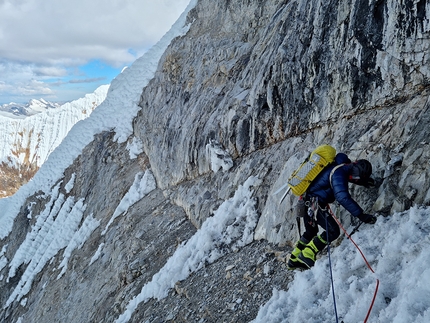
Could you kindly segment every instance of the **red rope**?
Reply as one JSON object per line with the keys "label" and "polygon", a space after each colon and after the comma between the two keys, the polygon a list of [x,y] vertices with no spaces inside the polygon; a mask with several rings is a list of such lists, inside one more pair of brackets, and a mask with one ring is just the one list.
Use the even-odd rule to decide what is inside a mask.
{"label": "red rope", "polygon": [[377,285],[376,283],[376,288],[374,294],[371,304],[365,319],[364,322],[365,323],[366,323],[369,317],[374,304],[379,287],[379,279],[376,279]]}
{"label": "red rope", "polygon": [[[338,224],[340,228],[344,231],[345,234],[348,238],[350,240],[360,253],[365,262],[367,266],[371,271],[373,273],[375,273],[370,264],[369,263],[361,250],[355,242],[347,232],[340,222],[336,217],[332,211],[330,207],[328,207],[329,210],[332,216]],[[364,322],[365,323],[366,323],[369,317],[374,304],[379,287],[379,279],[376,279],[377,282],[376,287],[372,301]]]}

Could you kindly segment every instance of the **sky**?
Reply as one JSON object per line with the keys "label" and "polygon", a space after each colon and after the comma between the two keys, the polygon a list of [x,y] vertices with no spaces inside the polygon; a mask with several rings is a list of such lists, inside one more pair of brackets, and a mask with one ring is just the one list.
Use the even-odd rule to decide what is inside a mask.
{"label": "sky", "polygon": [[112,79],[155,44],[170,28],[191,0],[76,0],[72,1],[62,0],[0,0],[0,105],[12,102],[25,103],[32,99],[44,99],[48,101],[62,103],[80,98],[93,91],[102,84],[109,84]]}
{"label": "sky", "polygon": [[[327,254],[323,254],[312,269],[302,272],[296,272],[288,290],[274,290],[271,299],[260,306],[258,314],[252,323],[315,322],[320,323],[346,322],[351,323],[363,322],[369,314],[369,322],[390,323],[402,323],[406,322],[425,323],[430,322],[430,254],[428,247],[430,240],[430,206],[413,206],[410,210],[385,217],[379,216],[375,225],[363,224],[352,238],[359,249],[348,239],[344,239]],[[0,200],[0,241],[12,234],[13,222],[28,197],[40,190],[50,197],[45,209],[38,214],[28,214],[34,221],[25,240],[10,258],[6,257],[7,245],[0,245],[0,271],[6,274],[0,276],[1,281],[15,277],[18,268],[25,270],[16,286],[10,288],[6,304],[18,301],[25,308],[27,304],[27,294],[39,272],[56,257],[62,260],[57,270],[58,274],[54,279],[61,279],[68,269],[68,262],[73,251],[82,247],[90,239],[101,242],[96,252],[86,259],[88,266],[96,266],[105,244],[102,233],[96,230],[100,225],[97,215],[85,214],[85,201],[71,196],[67,197],[60,189],[60,183],[64,178],[64,171],[92,140],[95,134],[111,129],[115,129],[117,141],[124,142],[132,133],[131,122],[139,109],[134,101],[139,98],[141,90],[155,74],[154,67],[172,39],[186,33],[185,19],[183,14],[173,28],[154,46],[112,82],[112,87],[103,103],[86,119],[76,124],[60,145],[50,156],[32,180],[11,197]],[[183,242],[160,270],[134,297],[117,319],[117,323],[128,322],[141,303],[151,298],[163,299],[177,282],[188,278],[191,273],[200,270],[206,262],[210,264],[225,256],[226,252],[233,252],[252,242],[254,231],[259,217],[252,191],[260,185],[260,179],[251,177],[238,187],[233,197],[227,199],[189,240]],[[124,215],[130,206],[156,187],[151,172],[142,173],[138,172],[128,192],[112,214],[106,230],[115,218]],[[212,171],[222,171],[229,168],[228,160],[219,160],[208,150]],[[130,158],[135,158],[137,152],[143,149],[142,144],[136,141],[129,146]],[[75,184],[74,174],[64,187],[70,193]],[[188,10],[197,3],[192,0]],[[285,275],[281,272],[274,274]]]}

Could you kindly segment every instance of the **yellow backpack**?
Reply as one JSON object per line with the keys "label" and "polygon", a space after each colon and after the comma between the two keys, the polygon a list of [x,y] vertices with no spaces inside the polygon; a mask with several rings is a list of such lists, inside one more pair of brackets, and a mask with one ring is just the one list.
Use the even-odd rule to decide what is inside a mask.
{"label": "yellow backpack", "polygon": [[328,165],[335,161],[336,151],[332,146],[326,145],[321,145],[316,148],[299,167],[298,169],[294,171],[288,180],[288,185],[293,193],[298,196],[303,195],[306,191],[311,183],[324,168]]}

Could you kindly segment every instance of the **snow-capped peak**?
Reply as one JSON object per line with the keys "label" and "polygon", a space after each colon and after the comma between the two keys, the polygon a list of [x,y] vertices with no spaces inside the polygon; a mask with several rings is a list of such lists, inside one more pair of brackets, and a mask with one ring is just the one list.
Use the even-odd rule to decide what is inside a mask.
{"label": "snow-capped peak", "polygon": [[11,103],[2,105],[0,108],[0,116],[16,119],[22,119],[45,111],[49,109],[58,109],[61,105],[57,103],[53,103],[42,99],[31,99],[28,103],[24,104]]}

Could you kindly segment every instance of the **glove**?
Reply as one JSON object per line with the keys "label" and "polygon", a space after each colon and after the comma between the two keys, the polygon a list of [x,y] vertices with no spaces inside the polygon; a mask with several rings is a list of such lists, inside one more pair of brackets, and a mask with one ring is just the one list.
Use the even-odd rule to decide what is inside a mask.
{"label": "glove", "polygon": [[371,224],[375,224],[377,220],[377,217],[373,215],[369,214],[364,214],[364,213],[360,215],[359,214],[358,218],[365,223]]}
{"label": "glove", "polygon": [[369,187],[373,187],[377,186],[375,184],[375,180],[373,178],[369,178],[367,181],[367,185],[364,186]]}
{"label": "glove", "polygon": [[363,186],[365,186],[367,188],[379,188],[382,184],[383,180],[382,178],[378,178],[374,179],[369,177]]}

